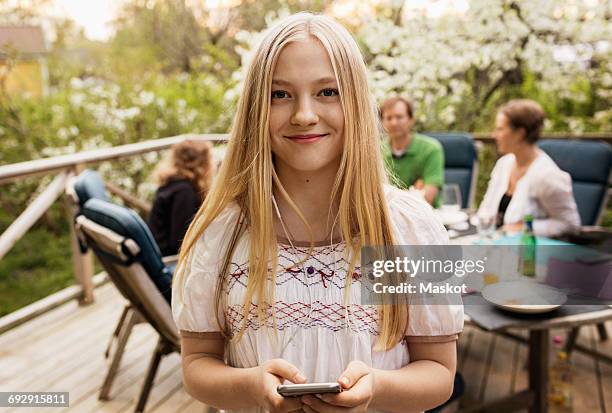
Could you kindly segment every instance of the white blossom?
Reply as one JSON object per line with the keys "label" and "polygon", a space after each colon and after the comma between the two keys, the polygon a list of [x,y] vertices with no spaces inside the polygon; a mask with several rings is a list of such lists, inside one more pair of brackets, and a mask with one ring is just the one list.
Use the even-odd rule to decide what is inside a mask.
{"label": "white blossom", "polygon": [[152,92],[144,90],[140,92],[138,96],[139,102],[142,106],[147,106],[152,103],[155,99],[155,94]]}
{"label": "white blossom", "polygon": [[167,124],[163,119],[159,118],[157,120],[156,118],[155,124],[156,128],[160,130],[166,129],[168,125]]}
{"label": "white blossom", "polygon": [[125,120],[133,119],[141,113],[141,109],[138,107],[132,107],[128,108],[122,109],[117,109],[113,112],[118,119]]}
{"label": "white blossom", "polygon": [[69,99],[70,105],[76,108],[80,107],[86,99],[86,96],[82,93],[74,93],[69,96]]}

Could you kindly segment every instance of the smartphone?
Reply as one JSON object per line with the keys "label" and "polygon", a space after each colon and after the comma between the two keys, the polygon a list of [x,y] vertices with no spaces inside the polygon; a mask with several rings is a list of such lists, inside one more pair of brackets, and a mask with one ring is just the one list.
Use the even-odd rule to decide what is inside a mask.
{"label": "smartphone", "polygon": [[339,383],[333,382],[327,383],[319,383],[297,384],[278,385],[277,392],[284,397],[293,397],[305,395],[333,393],[340,393],[342,389]]}

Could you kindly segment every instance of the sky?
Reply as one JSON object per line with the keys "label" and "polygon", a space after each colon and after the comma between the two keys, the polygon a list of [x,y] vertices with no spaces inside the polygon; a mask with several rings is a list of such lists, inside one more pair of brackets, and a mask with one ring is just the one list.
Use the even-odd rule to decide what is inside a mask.
{"label": "sky", "polygon": [[93,40],[107,40],[112,34],[112,30],[109,23],[112,21],[118,9],[121,4],[122,0],[55,0],[53,7],[56,14],[71,17],[77,24],[84,27],[87,37]]}

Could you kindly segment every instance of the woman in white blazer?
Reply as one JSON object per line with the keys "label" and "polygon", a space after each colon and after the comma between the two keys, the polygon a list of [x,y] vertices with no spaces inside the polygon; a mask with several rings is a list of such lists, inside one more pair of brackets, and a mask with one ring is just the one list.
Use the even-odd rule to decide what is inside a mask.
{"label": "woman in white blazer", "polygon": [[503,155],[496,163],[491,175],[486,193],[478,211],[478,218],[486,220],[494,219],[498,227],[502,225],[508,232],[519,231],[522,227],[523,216],[529,214],[534,216],[534,234],[541,236],[557,236],[571,231],[580,226],[580,220],[572,190],[572,183],[569,174],[561,170],[548,155],[536,146],[535,142],[539,139],[545,116],[544,112],[538,103],[530,100],[512,100],[500,108],[496,117],[494,135],[499,151]]}

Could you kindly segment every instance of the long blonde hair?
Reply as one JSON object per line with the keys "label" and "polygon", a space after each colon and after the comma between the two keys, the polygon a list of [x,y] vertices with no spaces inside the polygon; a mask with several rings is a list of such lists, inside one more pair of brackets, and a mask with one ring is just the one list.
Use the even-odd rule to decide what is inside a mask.
{"label": "long blonde hair", "polygon": [[[269,29],[249,65],[230,136],[227,151],[220,170],[208,196],[190,226],[180,251],[179,265],[174,281],[174,288],[178,290],[180,301],[185,282],[189,256],[196,242],[211,223],[231,202],[235,200],[241,211],[225,254],[215,293],[216,308],[222,305],[222,290],[234,249],[241,236],[248,227],[249,246],[248,279],[245,296],[243,326],[235,339],[239,339],[245,328],[253,300],[265,303],[258,306],[258,317],[264,319],[266,308],[273,308],[277,261],[277,241],[273,223],[272,194],[276,188],[307,226],[306,219],[284,189],[274,169],[270,139],[269,122],[272,76],[278,56],[288,43],[312,36],[319,40],[329,55],[337,81],[345,121],[344,130],[345,142],[337,175],[333,186],[331,199],[339,199],[339,225],[351,259],[346,279],[345,304],[361,246],[393,245],[394,241],[383,186],[386,179],[381,156],[376,107],[369,92],[365,65],[357,44],[346,29],[330,17],[302,12],[286,18]],[[377,349],[390,349],[402,339],[407,321],[407,306],[389,304],[380,306],[380,332],[377,344]],[[268,276],[272,279],[270,288]]]}

